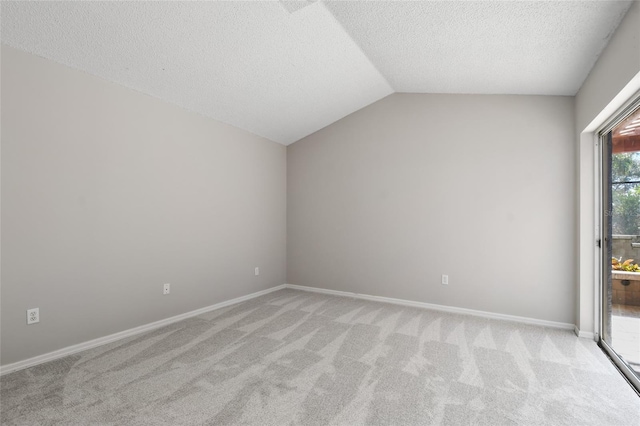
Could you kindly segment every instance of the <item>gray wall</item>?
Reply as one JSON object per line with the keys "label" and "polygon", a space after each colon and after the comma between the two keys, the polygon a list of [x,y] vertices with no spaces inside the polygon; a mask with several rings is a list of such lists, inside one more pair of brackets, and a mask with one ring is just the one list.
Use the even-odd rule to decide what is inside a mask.
{"label": "gray wall", "polygon": [[598,161],[594,156],[596,140],[596,130],[640,89],[640,1],[634,1],[624,18],[597,61],[575,98],[577,143],[576,144],[577,207],[576,226],[576,240],[577,262],[575,266],[577,279],[576,292],[577,305],[575,323],[582,332],[599,332],[598,320],[595,316],[597,300],[595,296],[600,278],[596,275],[595,252],[596,218],[593,211],[597,201],[594,197],[599,178],[596,174],[594,164]]}
{"label": "gray wall", "polygon": [[[2,201],[2,251],[1,360],[3,365],[285,283],[286,253],[286,147],[64,66],[2,46]],[[26,309],[40,307],[41,323],[26,326]],[[172,294],[162,296],[162,284],[170,281]],[[255,266],[260,266],[261,275],[254,276]]]}
{"label": "gray wall", "polygon": [[[573,97],[394,94],[287,147],[287,233],[287,283],[398,298],[569,323],[574,321],[575,202],[574,121]],[[440,274],[449,274],[450,285],[440,285]]]}

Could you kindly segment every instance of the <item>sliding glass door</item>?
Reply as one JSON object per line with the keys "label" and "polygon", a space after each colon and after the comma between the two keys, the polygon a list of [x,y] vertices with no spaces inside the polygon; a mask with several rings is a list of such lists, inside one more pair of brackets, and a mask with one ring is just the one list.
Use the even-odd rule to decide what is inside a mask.
{"label": "sliding glass door", "polygon": [[601,344],[621,370],[636,387],[640,390],[640,101],[624,112],[601,133],[602,159],[602,238],[601,242],[602,250],[601,309],[600,334]]}

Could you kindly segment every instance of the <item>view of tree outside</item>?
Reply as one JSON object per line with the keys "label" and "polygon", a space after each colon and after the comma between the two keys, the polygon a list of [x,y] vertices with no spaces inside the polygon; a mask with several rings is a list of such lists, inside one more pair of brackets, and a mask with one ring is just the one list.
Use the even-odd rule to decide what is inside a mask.
{"label": "view of tree outside", "polygon": [[634,152],[632,153],[612,154],[612,218],[613,234],[622,235],[640,235],[640,182],[640,163],[640,152]]}

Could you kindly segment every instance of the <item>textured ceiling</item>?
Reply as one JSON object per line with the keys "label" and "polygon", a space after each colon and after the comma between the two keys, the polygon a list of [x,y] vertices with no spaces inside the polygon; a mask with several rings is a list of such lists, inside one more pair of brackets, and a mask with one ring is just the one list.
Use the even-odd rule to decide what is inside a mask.
{"label": "textured ceiling", "polygon": [[463,1],[425,2],[327,2],[328,7],[397,92],[569,95],[575,95],[631,3],[623,2],[584,1],[493,1],[485,2]]}
{"label": "textured ceiling", "polygon": [[366,1],[289,1],[207,2],[2,2],[2,43],[74,67],[287,145],[393,92],[574,95],[630,5],[631,1],[486,1],[418,1],[396,2]]}

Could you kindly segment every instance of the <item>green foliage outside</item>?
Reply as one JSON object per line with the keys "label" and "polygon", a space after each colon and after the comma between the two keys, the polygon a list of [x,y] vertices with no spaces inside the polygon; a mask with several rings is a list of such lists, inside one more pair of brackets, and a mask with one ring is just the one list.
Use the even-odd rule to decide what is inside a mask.
{"label": "green foliage outside", "polygon": [[[624,235],[636,235],[640,234],[640,184],[622,184],[612,184],[612,216],[613,234]],[[640,181],[640,152],[631,153],[613,154],[612,159],[612,183],[621,182]]]}

